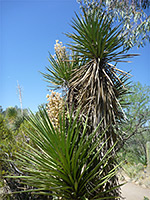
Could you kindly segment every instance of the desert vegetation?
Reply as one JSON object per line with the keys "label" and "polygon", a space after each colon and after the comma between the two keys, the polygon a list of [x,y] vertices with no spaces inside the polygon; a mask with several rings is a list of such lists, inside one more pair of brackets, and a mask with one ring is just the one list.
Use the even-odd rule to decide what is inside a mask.
{"label": "desert vegetation", "polygon": [[[84,5],[81,6],[81,13],[75,15],[77,17],[72,19],[72,33],[65,34],[72,41],[67,46],[57,40],[54,46],[55,55],[49,54],[49,59],[50,66],[46,67],[46,72],[40,72],[49,85],[50,92],[47,96],[47,103],[41,105],[36,113],[29,112],[25,109],[21,111],[18,107],[9,107],[4,112],[1,107],[0,120],[0,159],[1,179],[0,184],[4,191],[0,193],[3,199],[62,199],[67,200],[121,199],[120,184],[118,178],[118,171],[123,171],[133,179],[140,177],[146,178],[141,173],[149,174],[149,164],[150,162],[149,153],[150,108],[149,104],[150,100],[150,90],[149,86],[143,86],[139,83],[130,83],[130,74],[117,67],[119,62],[125,62],[138,55],[127,53],[130,47],[125,41],[125,36],[119,26],[114,24],[108,12],[100,12],[96,4],[88,9],[86,0]],[[149,187],[149,183],[145,186]]]}

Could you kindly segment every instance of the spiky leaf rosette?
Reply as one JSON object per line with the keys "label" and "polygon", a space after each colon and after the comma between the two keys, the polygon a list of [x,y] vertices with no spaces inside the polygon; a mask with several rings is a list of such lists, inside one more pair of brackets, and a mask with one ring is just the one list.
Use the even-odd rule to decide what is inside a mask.
{"label": "spiky leaf rosette", "polygon": [[54,196],[58,196],[65,200],[69,200],[104,199],[107,195],[107,199],[114,199],[113,195],[108,197],[107,193],[114,190],[116,188],[112,188],[107,191],[104,186],[114,175],[118,166],[113,168],[106,174],[104,173],[105,169],[110,163],[110,156],[114,145],[109,149],[101,159],[99,153],[106,142],[104,142],[103,134],[94,140],[97,130],[96,128],[89,137],[87,134],[87,121],[82,127],[79,118],[79,110],[74,118],[69,114],[67,121],[64,113],[62,118],[60,114],[60,128],[56,130],[50,120],[46,110],[40,109],[37,115],[31,114],[29,119],[34,131],[28,131],[30,137],[36,146],[36,149],[29,145],[28,146],[30,150],[24,151],[17,153],[17,157],[20,162],[21,169],[27,176],[12,176],[8,178],[18,178],[28,185],[37,188],[29,191],[22,191],[25,192],[30,192],[50,195],[49,194],[50,190]]}
{"label": "spiky leaf rosette", "polygon": [[69,86],[69,82],[72,77],[72,71],[76,68],[79,58],[76,57],[72,51],[71,53],[67,52],[65,45],[64,47],[61,41],[59,43],[57,39],[56,42],[54,49],[55,49],[55,54],[53,57],[49,52],[49,56],[48,60],[50,64],[50,66],[47,66],[46,69],[47,72],[45,73],[41,73],[45,79],[49,84],[49,87],[54,90],[61,89],[66,93]]}
{"label": "spiky leaf rosette", "polygon": [[117,37],[120,35],[119,27],[112,28],[112,22],[107,19],[106,14],[98,15],[96,10],[88,16],[83,10],[84,15],[79,17],[76,13],[76,19],[73,19],[72,26],[76,32],[72,34],[67,34],[73,41],[70,47],[73,51],[80,53],[80,57],[86,58],[88,62],[83,66],[78,69],[74,72],[73,77],[70,81],[70,88],[68,96],[68,102],[70,106],[73,104],[78,107],[79,105],[85,110],[86,114],[88,113],[91,120],[92,127],[96,127],[102,118],[104,118],[103,127],[104,128],[108,125],[114,125],[119,120],[124,118],[123,110],[121,104],[123,95],[127,92],[125,85],[126,85],[126,81],[130,76],[127,72],[117,69],[113,62],[123,62],[123,58],[128,58],[134,56],[133,54],[128,54],[124,55],[123,52],[126,50],[121,50],[121,47],[123,47],[122,39]]}
{"label": "spiky leaf rosette", "polygon": [[120,50],[120,47],[124,46],[123,45],[123,38],[120,37],[120,33],[119,26],[113,27],[112,29],[112,21],[108,20],[106,13],[102,13],[101,15],[98,14],[96,10],[89,14],[84,11],[84,8],[83,11],[83,15],[82,17],[81,13],[79,17],[76,13],[76,18],[77,19],[73,18],[71,27],[75,30],[75,32],[67,34],[65,34],[73,40],[72,44],[69,44],[70,48],[75,52],[79,53],[81,57],[85,57],[88,59],[98,58],[101,59],[101,62],[105,60],[106,62],[111,61],[109,62],[116,61],[120,61],[120,59],[126,58],[134,55],[129,54],[125,55],[121,55],[128,49]]}

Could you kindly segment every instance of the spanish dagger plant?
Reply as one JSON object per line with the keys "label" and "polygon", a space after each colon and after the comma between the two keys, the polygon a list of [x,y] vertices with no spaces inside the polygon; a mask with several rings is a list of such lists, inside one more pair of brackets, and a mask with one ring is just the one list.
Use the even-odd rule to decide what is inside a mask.
{"label": "spanish dagger plant", "polygon": [[128,62],[122,59],[128,58],[134,56],[133,54],[123,54],[126,50],[122,50],[121,47],[123,47],[122,38],[118,36],[120,35],[119,27],[112,28],[112,22],[108,20],[104,12],[101,16],[97,15],[96,10],[88,15],[83,10],[84,16],[81,15],[80,17],[76,14],[77,19],[73,19],[72,26],[76,32],[72,34],[67,34],[73,41],[70,46],[71,50],[78,53],[80,57],[86,59],[87,63],[76,70],[73,74],[73,76],[69,83],[70,83],[70,88],[68,96],[68,102],[73,102],[78,108],[79,104],[86,112],[89,112],[89,116],[91,116],[93,121],[92,124],[94,129],[103,117],[104,119],[105,128],[108,124],[115,124],[119,120],[125,117],[121,106],[122,102],[122,97],[126,92],[126,81],[130,75],[130,74],[119,69],[117,69],[114,63],[121,62]]}
{"label": "spanish dagger plant", "polygon": [[[32,112],[28,120],[33,128],[33,131],[27,130],[30,138],[35,143],[36,148],[26,144],[28,146],[28,150],[21,149],[23,150],[17,154],[17,158],[20,166],[21,166],[20,170],[27,175],[13,176],[7,178],[19,178],[24,184],[36,188],[24,191],[22,192],[31,192],[36,194],[53,195],[53,197],[61,197],[61,199],[67,200],[105,199],[106,194],[114,190],[113,187],[108,190],[105,189],[105,185],[114,175],[118,166],[115,167],[105,174],[105,169],[111,162],[110,156],[115,145],[106,151],[102,158],[100,158],[100,152],[106,142],[104,139],[104,132],[95,139],[95,136],[99,127],[93,131],[90,135],[87,135],[87,120],[83,125],[79,117],[79,109],[74,118],[68,112],[68,116],[66,119],[65,113],[60,116],[60,123],[59,128],[54,127],[50,120],[46,111],[44,108],[40,108],[39,112],[35,116]],[[107,199],[116,198],[111,195]]]}
{"label": "spanish dagger plant", "polygon": [[[49,73],[44,76],[49,81],[57,85],[62,85],[67,82],[67,97],[66,102],[70,110],[74,107],[73,116],[77,111],[80,106],[82,108],[80,114],[79,114],[83,121],[84,121],[88,115],[88,128],[87,135],[89,135],[93,132],[100,122],[103,119],[95,136],[98,138],[101,133],[108,128],[104,135],[103,147],[99,153],[99,162],[105,154],[120,138],[119,134],[117,134],[117,125],[123,120],[125,120],[125,115],[123,111],[123,107],[125,103],[123,99],[124,95],[128,92],[127,87],[130,74],[117,68],[116,65],[119,62],[126,62],[125,58],[131,58],[135,54],[125,54],[128,49],[124,49],[123,39],[119,27],[112,26],[112,21],[109,20],[106,13],[99,15],[96,9],[91,12],[85,12],[83,8],[83,15],[77,15],[72,21],[72,27],[75,31],[71,34],[67,34],[68,37],[72,39],[72,44],[70,44],[70,49],[74,54],[73,61],[68,61],[73,67],[67,74],[67,79],[65,75],[68,70],[66,67],[67,65],[66,59],[62,60],[63,66],[59,64],[59,59],[55,60],[52,59],[51,65],[53,67],[52,71],[48,69]],[[96,194],[103,199],[111,196],[117,196],[121,195],[117,186],[119,182],[115,176],[104,185],[105,191],[110,191],[102,195],[99,189]],[[104,177],[112,170],[116,164],[113,156],[112,156],[112,163],[106,166],[103,173]],[[117,150],[117,144],[110,153],[114,155]],[[94,178],[90,184],[94,185]],[[92,191],[92,195],[95,195],[94,191]],[[110,189],[116,187],[116,189],[112,190]],[[65,69],[65,74],[63,69]]]}
{"label": "spanish dagger plant", "polygon": [[51,65],[46,67],[47,73],[45,73],[41,72],[41,73],[46,81],[50,84],[48,85],[50,89],[55,90],[62,89],[62,90],[65,94],[65,96],[67,92],[69,87],[69,82],[72,77],[72,73],[75,68],[79,67],[79,59],[75,53],[71,52],[71,54],[68,52],[67,51],[65,45],[64,47],[61,41],[60,43],[57,39],[54,50],[55,48],[55,54],[54,56],[49,53],[49,57],[48,60],[50,64]]}
{"label": "spanish dagger plant", "polygon": [[[123,111],[123,107],[125,103],[123,100],[123,96],[128,92],[127,87],[130,74],[116,67],[116,63],[121,62],[128,62],[123,59],[133,57],[135,55],[131,54],[123,54],[128,50],[123,48],[124,46],[123,41],[120,35],[121,31],[119,30],[119,26],[115,27],[112,27],[112,22],[107,17],[106,13],[102,13],[101,15],[97,14],[96,8],[92,13],[88,13],[83,10],[83,15],[77,15],[72,21],[72,27],[75,32],[66,34],[70,38],[72,39],[72,44],[69,45],[71,50],[78,53],[82,61],[82,58],[87,61],[83,66],[81,66],[73,72],[73,76],[69,83],[70,88],[68,92],[67,101],[69,107],[72,107],[72,103],[74,106],[74,112],[76,112],[76,109],[80,106],[83,112],[81,117],[88,116],[88,123],[90,128],[89,135],[91,130],[94,130],[102,119],[103,119],[99,130],[99,134],[109,126],[108,130],[105,133],[105,140],[109,139],[105,144],[103,148],[100,153],[102,158],[106,151],[120,139],[119,135],[117,133],[117,124],[126,119]],[[106,184],[105,188],[108,189],[118,184],[117,177]],[[119,189],[117,188],[113,191],[113,195],[119,195]],[[109,171],[115,164],[115,160],[113,164],[108,167],[105,172]],[[116,146],[113,153],[115,153],[118,147]]]}

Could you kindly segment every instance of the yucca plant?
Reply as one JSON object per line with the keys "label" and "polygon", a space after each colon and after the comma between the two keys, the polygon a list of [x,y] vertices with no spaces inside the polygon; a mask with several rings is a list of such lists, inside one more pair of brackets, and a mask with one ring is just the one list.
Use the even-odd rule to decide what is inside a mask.
{"label": "yucca plant", "polygon": [[104,139],[104,132],[95,139],[95,136],[99,127],[93,131],[90,135],[87,135],[87,120],[83,125],[79,115],[79,109],[74,118],[68,114],[68,118],[66,120],[65,113],[60,116],[60,125],[58,129],[54,128],[45,109],[43,107],[36,116],[32,112],[29,118],[29,121],[35,131],[27,130],[30,138],[36,146],[36,149],[27,144],[29,150],[22,149],[23,152],[17,153],[18,162],[21,167],[21,171],[27,175],[23,176],[24,175],[9,177],[10,178],[19,178],[23,183],[35,188],[37,188],[22,192],[31,192],[35,194],[39,194],[50,195],[50,191],[54,197],[61,197],[61,199],[69,200],[104,199],[112,199],[117,197],[111,196],[105,197],[108,192],[113,191],[115,187],[108,190],[104,189],[106,184],[114,175],[118,166],[112,169],[105,174],[105,170],[112,160],[110,158],[112,150],[115,145],[108,149],[104,155],[100,158],[100,152],[106,142]]}
{"label": "yucca plant", "polygon": [[[90,12],[86,12],[83,8],[83,15],[77,15],[72,21],[72,27],[74,30],[73,34],[68,33],[67,36],[72,39],[72,44],[69,44],[72,53],[73,51],[75,63],[73,61],[73,67],[69,72],[67,80],[67,97],[66,102],[71,113],[73,105],[73,116],[75,116],[79,106],[81,109],[80,116],[84,122],[88,116],[87,134],[90,135],[100,122],[103,118],[103,120],[94,138],[98,137],[107,127],[107,130],[104,135],[105,140],[103,141],[104,145],[99,154],[99,160],[101,160],[105,154],[116,142],[121,140],[118,130],[118,124],[127,118],[126,117],[123,111],[123,107],[127,105],[123,97],[128,93],[128,79],[130,78],[130,74],[117,68],[116,66],[118,62],[128,62],[125,58],[130,58],[136,54],[126,54],[128,49],[124,49],[123,39],[119,26],[114,26],[107,16],[107,12],[100,15],[96,8]],[[61,71],[63,68],[60,64],[57,69],[57,73],[55,73],[55,69],[48,72],[47,76],[44,77],[57,85],[63,85],[63,82],[57,81],[59,77],[62,80],[66,80],[64,75]],[[105,190],[110,191],[108,190],[118,184],[117,176],[113,178],[105,184]],[[109,171],[113,169],[115,165],[115,161],[113,156],[112,163],[106,167],[104,171],[106,176]],[[120,196],[119,188],[116,189],[105,195],[105,197],[110,196]],[[111,153],[113,155],[118,150],[118,146],[116,145]],[[54,61],[51,65],[53,66]]]}
{"label": "yucca plant", "polygon": [[[72,44],[69,45],[71,50],[78,53],[82,61],[82,58],[88,62],[82,66],[81,66],[73,72],[72,78],[69,82],[69,89],[67,99],[68,106],[71,108],[73,103],[74,107],[74,113],[79,106],[83,109],[82,118],[88,117],[89,133],[96,128],[100,121],[103,119],[98,134],[101,134],[101,131],[106,129],[107,126],[109,126],[108,130],[105,133],[105,144],[103,148],[100,153],[102,158],[105,153],[115,142],[120,140],[120,136],[117,133],[117,125],[123,120],[125,120],[125,115],[123,111],[123,106],[126,104],[123,100],[124,95],[128,92],[127,87],[130,74],[119,69],[115,66],[119,62],[129,62],[123,59],[133,57],[135,55],[131,54],[123,54],[128,50],[124,48],[123,39],[120,35],[121,31],[119,30],[119,26],[115,27],[112,26],[112,22],[107,17],[106,12],[99,15],[95,7],[92,13],[85,12],[83,8],[83,15],[78,16],[76,13],[76,17],[72,21],[72,26],[75,31],[71,34],[67,34],[68,37],[72,39]],[[117,184],[117,176],[105,185],[107,189]],[[106,170],[106,174],[115,165],[111,164]],[[119,191],[118,188],[114,191],[114,195],[119,195]],[[118,147],[116,146],[113,153],[115,153]],[[108,137],[111,139],[107,141]]]}
{"label": "yucca plant", "polygon": [[112,28],[112,22],[106,18],[108,17],[103,13],[100,17],[97,13],[96,10],[88,15],[83,10],[84,16],[81,15],[80,17],[76,14],[77,19],[73,19],[72,26],[76,32],[72,34],[67,34],[73,41],[70,47],[74,52],[78,52],[80,56],[87,60],[86,64],[82,66],[73,73],[73,77],[70,81],[70,88],[68,96],[68,101],[72,104],[72,100],[78,108],[79,105],[86,110],[93,119],[93,127],[96,127],[100,120],[104,118],[103,124],[113,124],[119,119],[119,120],[124,118],[124,114],[121,105],[122,97],[126,92],[126,81],[130,75],[130,74],[119,69],[117,69],[114,63],[121,62],[128,62],[122,59],[127,58],[134,56],[133,54],[122,54],[126,51],[120,48],[123,47],[122,38],[119,37],[120,33],[119,26]]}
{"label": "yucca plant", "polygon": [[67,51],[65,45],[64,47],[61,41],[59,44],[58,40],[56,40],[55,49],[55,54],[54,56],[49,53],[49,57],[48,60],[50,64],[51,65],[46,67],[47,73],[45,73],[41,72],[41,73],[45,79],[49,84],[49,88],[53,90],[62,89],[65,94],[65,96],[69,87],[69,82],[72,77],[72,73],[75,68],[78,67],[79,67],[79,58],[77,57],[77,53],[69,52]]}

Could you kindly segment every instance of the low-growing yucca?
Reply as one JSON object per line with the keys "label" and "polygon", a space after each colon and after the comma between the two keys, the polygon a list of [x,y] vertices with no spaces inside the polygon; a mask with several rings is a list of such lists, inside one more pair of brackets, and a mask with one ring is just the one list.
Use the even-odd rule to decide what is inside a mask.
{"label": "low-growing yucca", "polygon": [[11,178],[17,178],[21,179],[23,183],[38,189],[29,190],[30,192],[50,195],[50,191],[54,197],[61,197],[61,199],[75,200],[80,199],[84,200],[89,199],[110,199],[115,198],[112,196],[105,198],[107,193],[114,190],[116,188],[111,188],[106,191],[105,184],[112,178],[116,172],[117,167],[114,168],[106,174],[104,172],[108,165],[110,165],[110,157],[113,146],[103,155],[103,158],[100,157],[100,152],[106,142],[103,138],[104,134],[99,135],[95,141],[95,136],[99,127],[98,127],[89,135],[87,135],[87,122],[83,124],[79,118],[79,109],[74,119],[70,115],[66,118],[64,113],[62,118],[60,114],[60,125],[59,129],[56,129],[51,122],[45,109],[41,108],[35,116],[32,112],[29,118],[29,121],[35,131],[27,130],[30,138],[35,144],[36,148],[26,144],[29,150],[22,149],[17,155],[21,168],[21,171],[27,175],[23,176],[11,176]]}

